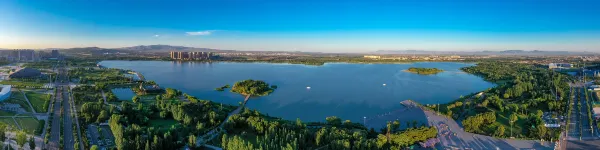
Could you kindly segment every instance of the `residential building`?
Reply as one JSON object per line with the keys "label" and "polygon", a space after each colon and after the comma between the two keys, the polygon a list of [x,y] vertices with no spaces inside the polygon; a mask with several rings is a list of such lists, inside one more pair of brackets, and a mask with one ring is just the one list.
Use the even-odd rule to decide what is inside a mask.
{"label": "residential building", "polygon": [[51,57],[54,58],[58,58],[60,54],[59,54],[58,50],[52,50],[51,53]]}
{"label": "residential building", "polygon": [[17,54],[17,58],[16,56],[17,61],[25,62],[26,61],[35,61],[36,57],[35,56],[35,51],[33,50],[23,49],[20,49],[16,50]]}
{"label": "residential building", "polygon": [[182,52],[170,51],[170,57],[171,59],[182,60],[207,60],[213,57],[214,55],[213,53],[209,52]]}

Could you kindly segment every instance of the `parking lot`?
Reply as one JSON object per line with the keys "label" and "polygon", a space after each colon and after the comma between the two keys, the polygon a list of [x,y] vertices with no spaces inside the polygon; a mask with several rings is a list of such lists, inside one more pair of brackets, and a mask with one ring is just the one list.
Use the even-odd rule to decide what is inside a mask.
{"label": "parking lot", "polygon": [[90,124],[88,127],[87,138],[89,139],[90,145],[96,145],[103,149],[106,148],[106,149],[110,147],[114,146],[114,137],[111,132],[110,128],[108,126],[104,125],[97,126],[97,125]]}

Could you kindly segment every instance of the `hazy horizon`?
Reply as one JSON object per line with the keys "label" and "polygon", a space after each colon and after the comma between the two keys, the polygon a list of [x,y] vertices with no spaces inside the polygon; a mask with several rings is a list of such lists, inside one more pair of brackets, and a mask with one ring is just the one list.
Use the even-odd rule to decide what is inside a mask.
{"label": "hazy horizon", "polygon": [[329,52],[334,53],[358,53],[382,50],[468,51],[534,50],[555,51],[577,51],[600,52],[600,15],[600,10],[594,7],[600,5],[600,1],[584,0],[568,1],[564,0],[548,1],[529,0],[525,1],[510,0],[506,1],[458,1],[446,0],[424,1],[389,1],[385,0],[367,1],[275,1],[271,0],[255,1],[236,1],[232,0],[218,1],[209,0],[199,1],[147,1],[141,2],[136,0],[115,2],[99,1],[30,1],[4,0],[0,2],[0,48],[13,49],[35,49],[88,47],[117,48],[141,45],[167,45],[232,50]]}

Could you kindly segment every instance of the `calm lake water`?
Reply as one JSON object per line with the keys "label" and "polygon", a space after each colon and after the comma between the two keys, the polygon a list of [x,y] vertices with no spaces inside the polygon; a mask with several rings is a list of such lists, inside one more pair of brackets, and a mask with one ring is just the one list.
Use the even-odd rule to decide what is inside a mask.
{"label": "calm lake water", "polygon": [[[274,93],[268,96],[252,99],[247,106],[273,116],[294,120],[298,118],[304,121],[324,121],[326,116],[336,116],[358,122],[362,122],[364,116],[373,116],[391,111],[401,107],[399,102],[409,99],[425,104],[445,103],[456,99],[461,96],[476,92],[495,86],[493,83],[487,82],[479,77],[462,72],[459,68],[474,65],[466,63],[429,62],[405,64],[359,64],[331,63],[320,66],[315,66],[287,64],[253,63],[207,63],[156,61],[102,61],[101,65],[112,68],[128,69],[142,73],[147,80],[155,80],[160,86],[175,88],[201,99],[211,100],[236,105],[243,100],[243,96],[228,92],[218,92],[213,89],[228,84],[232,85],[237,81],[248,79],[263,80],[279,87]],[[445,72],[434,75],[420,75],[402,71],[411,67],[433,67],[445,70]]]}
{"label": "calm lake water", "polygon": [[131,88],[113,88],[115,89],[111,89],[111,92],[115,94],[116,97],[120,100],[126,100],[130,101],[136,94]]}

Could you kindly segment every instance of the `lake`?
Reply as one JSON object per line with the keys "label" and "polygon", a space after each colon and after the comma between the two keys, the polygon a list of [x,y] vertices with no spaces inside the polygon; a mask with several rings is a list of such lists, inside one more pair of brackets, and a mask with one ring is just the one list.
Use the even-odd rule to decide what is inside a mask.
{"label": "lake", "polygon": [[[462,72],[460,68],[475,65],[470,63],[432,62],[424,62],[404,64],[363,64],[329,63],[322,66],[316,66],[293,64],[253,63],[211,63],[189,62],[155,61],[103,61],[99,64],[107,67],[133,70],[142,74],[146,80],[155,80],[160,86],[178,89],[202,99],[236,105],[245,97],[227,91],[221,92],[215,91],[215,88],[228,84],[232,85],[237,81],[248,79],[263,80],[270,84],[279,86],[275,92],[268,96],[251,99],[246,106],[252,109],[256,109],[266,114],[292,120],[299,118],[304,121],[324,121],[326,116],[336,116],[358,122],[362,122],[364,116],[374,116],[401,108],[400,101],[410,99],[423,104],[447,103],[463,96],[493,87],[495,84],[485,81],[480,77]],[[403,71],[410,67],[417,67],[438,68],[446,71],[433,75],[419,75]]]}

